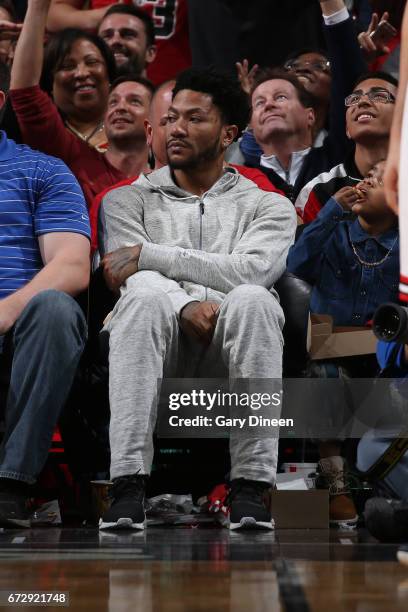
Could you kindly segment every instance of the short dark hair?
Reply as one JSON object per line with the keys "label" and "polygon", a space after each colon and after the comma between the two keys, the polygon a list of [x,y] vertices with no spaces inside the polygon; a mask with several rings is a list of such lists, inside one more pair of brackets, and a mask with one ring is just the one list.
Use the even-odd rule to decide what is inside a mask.
{"label": "short dark hair", "polygon": [[398,88],[399,84],[398,80],[390,74],[384,71],[372,71],[361,74],[353,86],[353,90],[362,82],[369,79],[379,79],[389,83],[393,85]]}
{"label": "short dark hair", "polygon": [[2,8],[8,12],[10,16],[10,20],[13,22],[17,22],[17,13],[13,4],[11,0],[0,0],[0,9]]}
{"label": "short dark hair", "polygon": [[114,4],[109,8],[100,22],[98,28],[98,30],[105,19],[109,16],[113,14],[120,14],[129,15],[137,18],[143,22],[145,29],[147,42],[148,46],[155,45],[155,29],[153,20],[149,14],[145,11],[135,6],[122,4]]}
{"label": "short dark hair", "polygon": [[0,61],[0,91],[5,92],[3,93],[7,95],[8,91],[9,91],[10,81],[10,70],[7,64],[3,62]]}
{"label": "short dark hair", "polygon": [[263,83],[270,80],[284,80],[292,84],[296,91],[300,102],[304,108],[315,108],[315,98],[308,92],[306,90],[296,76],[285,70],[277,68],[278,69],[270,69],[268,68],[263,70],[258,71],[255,75],[251,90],[251,96],[257,88]]}
{"label": "short dark hair", "polygon": [[309,47],[304,47],[290,53],[285,59],[284,64],[288,62],[293,61],[300,57],[302,55],[306,54],[315,53],[321,55],[327,59],[329,59],[327,50],[320,48],[311,46]]}
{"label": "short dark hair", "polygon": [[173,90],[173,100],[178,92],[186,89],[210,95],[214,104],[219,110],[225,123],[229,125],[236,125],[238,128],[237,138],[246,127],[249,121],[250,115],[250,109],[248,99],[237,80],[228,75],[217,71],[211,68],[207,69],[190,68],[180,73],[177,77],[175,86]]}
{"label": "short dark hair", "polygon": [[112,53],[107,44],[98,36],[78,28],[67,28],[53,35],[50,39],[46,47],[42,73],[41,80],[41,88],[49,93],[53,90],[52,89],[55,72],[59,70],[65,57],[70,51],[75,42],[79,40],[86,40],[92,43],[100,52],[105,62],[110,83],[115,79],[116,73],[115,61]]}
{"label": "short dark hair", "polygon": [[110,92],[112,92],[116,87],[125,82],[135,82],[140,84],[146,88],[150,93],[152,98],[156,89],[154,85],[150,80],[140,76],[133,74],[124,74],[115,79],[111,85]]}

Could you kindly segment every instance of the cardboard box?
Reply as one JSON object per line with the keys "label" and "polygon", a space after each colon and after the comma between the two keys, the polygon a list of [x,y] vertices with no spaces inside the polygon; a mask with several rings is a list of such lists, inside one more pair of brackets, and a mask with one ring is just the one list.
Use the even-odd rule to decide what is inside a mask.
{"label": "cardboard box", "polygon": [[271,494],[271,512],[275,522],[275,528],[280,529],[329,529],[329,495],[328,490],[287,491],[283,490],[273,490]]}
{"label": "cardboard box", "polygon": [[333,327],[333,318],[329,315],[317,314],[311,314],[309,320],[307,340],[307,348],[311,359],[317,360],[350,356],[372,354],[376,352],[377,340],[371,329],[364,327]]}

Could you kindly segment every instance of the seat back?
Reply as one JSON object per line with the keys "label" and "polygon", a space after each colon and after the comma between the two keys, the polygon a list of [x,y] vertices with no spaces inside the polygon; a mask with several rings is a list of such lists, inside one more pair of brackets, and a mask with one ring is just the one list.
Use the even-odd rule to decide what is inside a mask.
{"label": "seat back", "polygon": [[306,367],[308,361],[307,344],[307,332],[311,290],[311,286],[305,281],[286,271],[275,285],[285,317],[285,323],[283,331],[284,343],[285,341],[283,356],[283,370],[284,376],[300,376]]}

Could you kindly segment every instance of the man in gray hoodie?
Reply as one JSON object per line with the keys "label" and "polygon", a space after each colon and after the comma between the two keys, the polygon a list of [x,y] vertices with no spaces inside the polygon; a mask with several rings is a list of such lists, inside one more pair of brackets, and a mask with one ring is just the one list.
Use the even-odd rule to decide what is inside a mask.
{"label": "man in gray hoodie", "polygon": [[[284,272],[288,250],[294,239],[296,216],[290,201],[277,194],[262,191],[224,162],[224,152],[247,123],[249,112],[247,100],[236,82],[212,71],[188,70],[180,75],[175,85],[166,128],[168,166],[141,178],[134,184],[111,191],[103,201],[102,217],[105,278],[112,289],[120,289],[120,298],[105,329],[109,332],[110,406],[111,477],[113,481],[113,504],[100,522],[100,528],[121,527],[143,529],[145,524],[144,492],[153,457],[153,435],[157,411],[156,400],[158,379],[185,375],[242,379],[281,379],[283,314],[272,286]],[[264,492],[275,482],[278,437],[237,436],[230,432],[231,484],[226,521],[230,528],[255,527],[273,528],[270,511],[264,503]]]}

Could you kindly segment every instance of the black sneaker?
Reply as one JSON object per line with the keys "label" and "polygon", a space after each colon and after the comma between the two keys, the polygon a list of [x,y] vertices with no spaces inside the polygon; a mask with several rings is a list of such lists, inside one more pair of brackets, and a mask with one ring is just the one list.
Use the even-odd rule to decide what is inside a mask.
{"label": "black sneaker", "polygon": [[226,511],[222,523],[231,530],[244,529],[274,529],[274,522],[272,518],[265,499],[267,490],[272,486],[268,483],[243,479],[236,479],[231,482],[231,489],[225,501]]}
{"label": "black sneaker", "polygon": [[14,527],[31,528],[29,504],[28,485],[22,482],[9,479],[0,479],[0,526],[5,527]]}
{"label": "black sneaker", "polygon": [[408,542],[408,502],[378,497],[369,499],[366,504],[364,512],[365,524],[369,532],[377,539],[382,542]]}
{"label": "black sneaker", "polygon": [[145,510],[144,505],[146,476],[133,475],[121,477],[114,479],[110,494],[112,501],[111,507],[107,510],[99,522],[99,529],[110,529],[114,528],[121,529],[135,529],[144,530],[146,523]]}

